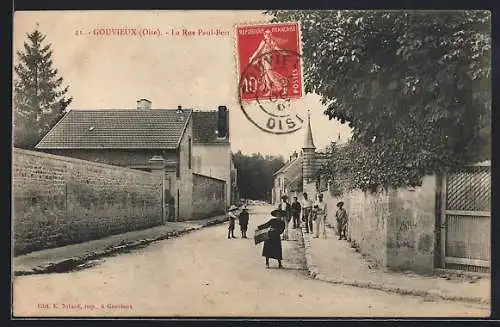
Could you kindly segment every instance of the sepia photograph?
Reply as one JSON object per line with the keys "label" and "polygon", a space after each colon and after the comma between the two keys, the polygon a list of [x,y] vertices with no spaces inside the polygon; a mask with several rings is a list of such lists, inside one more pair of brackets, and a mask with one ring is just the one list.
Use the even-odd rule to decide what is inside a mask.
{"label": "sepia photograph", "polygon": [[491,309],[491,204],[492,63],[491,11],[484,10],[163,10],[15,11],[13,17],[12,90],[11,319],[58,317],[192,318],[201,317],[354,318],[489,317]]}

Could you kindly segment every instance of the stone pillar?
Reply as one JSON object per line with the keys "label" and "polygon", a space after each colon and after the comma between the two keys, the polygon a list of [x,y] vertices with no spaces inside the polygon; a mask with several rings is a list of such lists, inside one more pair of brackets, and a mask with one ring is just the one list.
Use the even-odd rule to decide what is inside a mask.
{"label": "stone pillar", "polygon": [[161,182],[162,198],[161,196],[162,214],[162,221],[164,225],[166,223],[166,219],[165,196],[165,171],[164,169],[165,165],[165,161],[162,156],[153,156],[148,162],[150,168],[152,172],[153,173],[158,176],[158,177]]}

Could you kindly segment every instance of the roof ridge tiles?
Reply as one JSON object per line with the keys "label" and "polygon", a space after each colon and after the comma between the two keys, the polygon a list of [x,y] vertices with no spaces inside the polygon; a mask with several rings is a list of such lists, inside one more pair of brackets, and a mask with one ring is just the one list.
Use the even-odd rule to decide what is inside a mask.
{"label": "roof ridge tiles", "polygon": [[[67,113],[46,135],[35,148],[41,149],[78,148],[82,149],[99,147],[106,148],[156,148],[160,146],[167,149],[177,148],[178,143],[185,131],[187,123],[192,115],[192,109],[186,109],[182,115],[183,119],[177,120],[174,112],[179,109],[155,109],[149,110],[115,109],[99,110],[73,110]],[[106,144],[102,144],[104,136]],[[88,128],[95,125],[95,129]]]}

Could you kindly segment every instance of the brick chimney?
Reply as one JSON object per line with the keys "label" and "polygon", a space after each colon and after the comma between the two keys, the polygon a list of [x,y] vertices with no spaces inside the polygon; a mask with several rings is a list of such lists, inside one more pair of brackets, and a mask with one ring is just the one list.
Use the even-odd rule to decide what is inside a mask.
{"label": "brick chimney", "polygon": [[219,138],[224,138],[229,137],[229,127],[228,110],[226,106],[219,106],[218,109],[218,117],[217,130],[217,134]]}
{"label": "brick chimney", "polygon": [[146,99],[139,99],[137,102],[137,109],[142,110],[147,110],[151,109],[151,106],[152,102],[150,100]]}

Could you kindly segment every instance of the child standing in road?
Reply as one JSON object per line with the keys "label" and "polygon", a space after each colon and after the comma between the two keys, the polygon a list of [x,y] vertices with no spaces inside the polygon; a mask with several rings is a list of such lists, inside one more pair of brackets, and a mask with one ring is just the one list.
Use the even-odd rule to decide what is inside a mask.
{"label": "child standing in road", "polygon": [[237,218],[235,212],[238,208],[234,205],[231,205],[228,210],[229,225],[228,228],[228,239],[235,238],[234,233],[235,226],[235,222]]}

